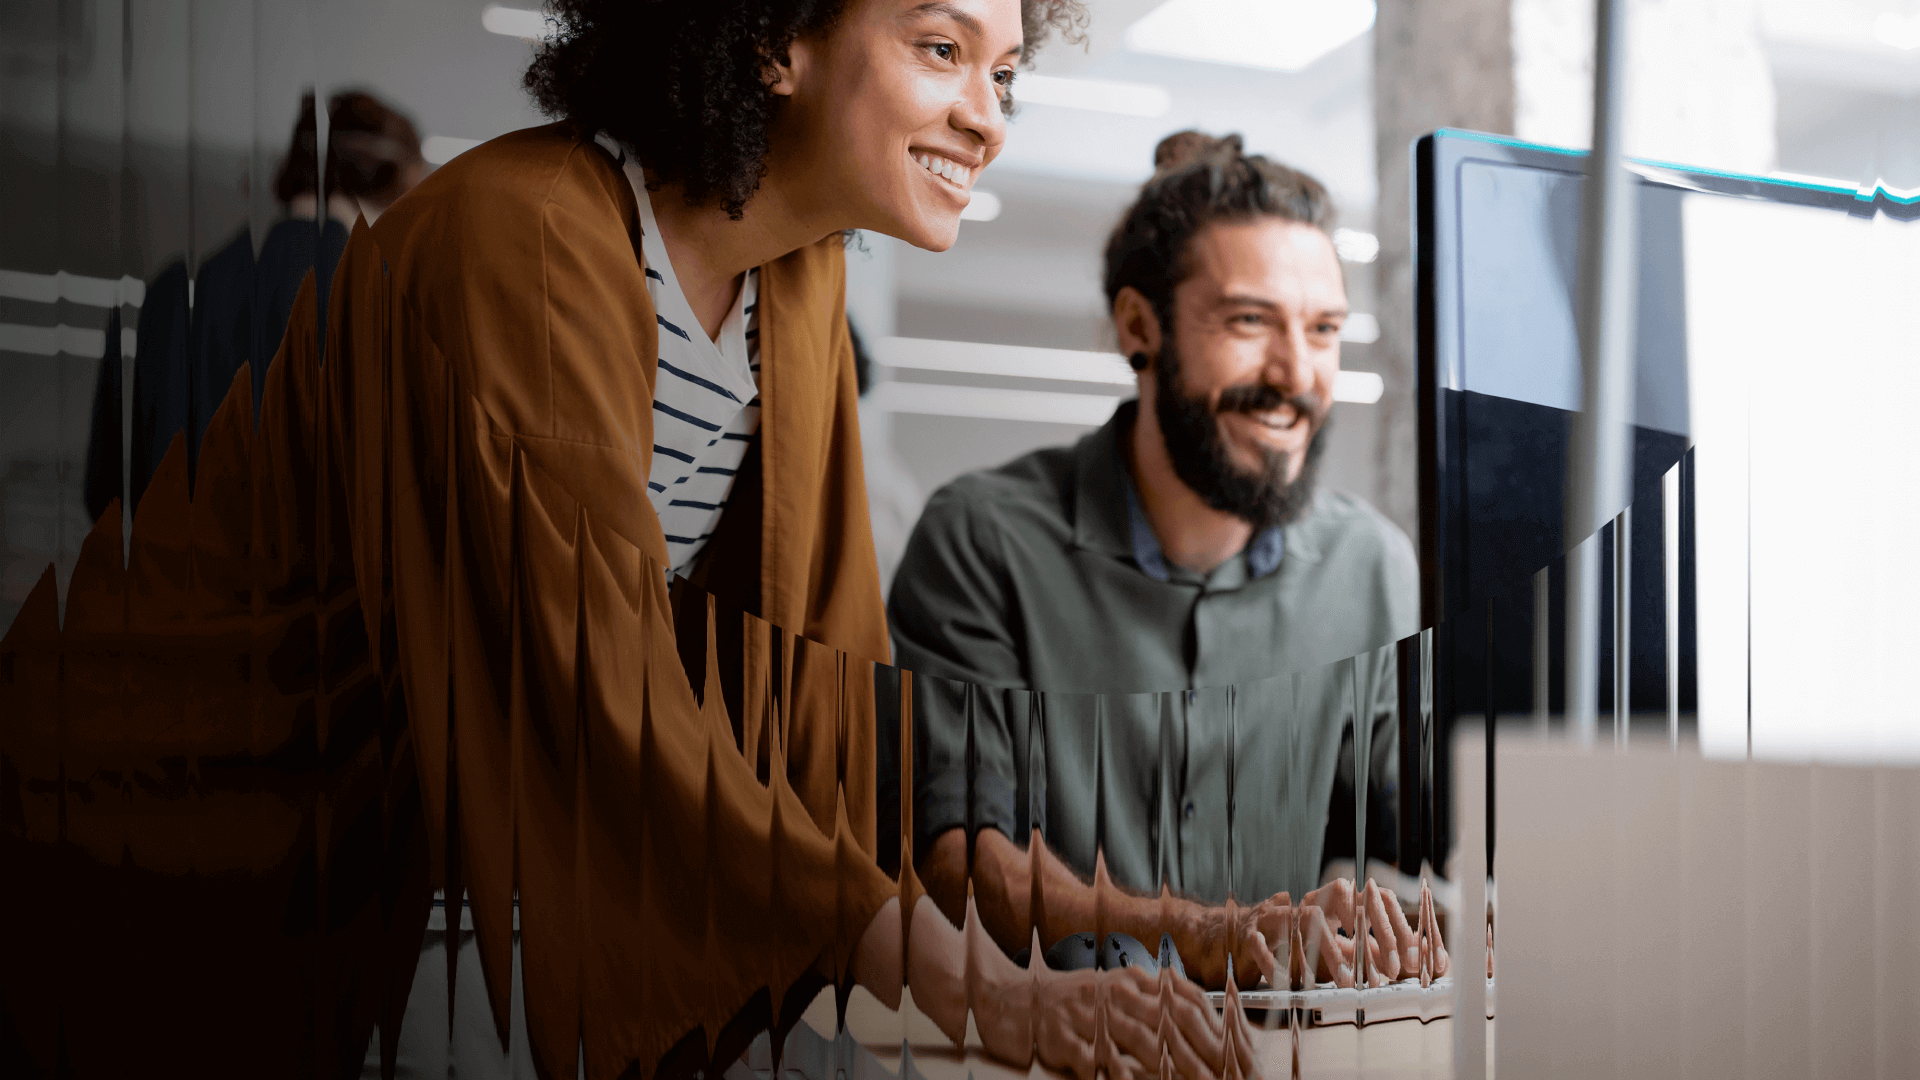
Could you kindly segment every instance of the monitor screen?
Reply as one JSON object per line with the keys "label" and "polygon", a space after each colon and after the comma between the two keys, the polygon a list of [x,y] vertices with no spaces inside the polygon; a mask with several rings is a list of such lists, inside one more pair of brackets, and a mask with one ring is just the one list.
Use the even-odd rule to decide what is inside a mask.
{"label": "monitor screen", "polygon": [[[1920,750],[1920,712],[1900,703],[1886,677],[1888,652],[1920,641],[1896,616],[1920,597],[1920,575],[1889,553],[1914,532],[1913,424],[1897,414],[1920,370],[1920,196],[1634,163],[1638,195],[1632,512],[1626,538],[1629,712],[1665,723],[1670,692],[1705,748],[1719,752],[1857,757]],[[1464,132],[1439,131],[1414,146],[1417,324],[1419,328],[1424,616],[1435,627],[1442,714],[1534,714],[1536,571],[1548,572],[1548,713],[1563,710],[1564,552],[1579,539],[1561,535],[1569,419],[1579,409],[1582,383],[1575,310],[1585,154]],[[1613,712],[1614,526],[1601,533],[1602,716]]]}

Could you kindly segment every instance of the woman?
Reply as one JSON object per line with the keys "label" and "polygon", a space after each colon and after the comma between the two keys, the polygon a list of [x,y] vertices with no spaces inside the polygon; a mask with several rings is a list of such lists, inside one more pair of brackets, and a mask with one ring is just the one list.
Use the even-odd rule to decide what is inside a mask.
{"label": "woman", "polygon": [[843,308],[843,230],[870,227],[934,249],[951,245],[972,177],[998,153],[1013,70],[1046,30],[1078,14],[1070,0],[563,0],[528,82],[560,124],[509,135],[459,156],[376,216],[361,210],[331,283],[321,356],[318,289],[303,286],[271,367],[235,376],[191,463],[183,438],[166,444],[122,555],[118,515],[105,514],[83,543],[62,607],[49,569],[0,643],[6,799],[19,810],[0,842],[31,888],[5,894],[10,927],[55,928],[11,941],[0,996],[36,1069],[103,1077],[185,1060],[207,1075],[338,1075],[355,1068],[377,1021],[385,1050],[427,1018],[400,1023],[436,888],[470,903],[497,1031],[507,1032],[517,982],[540,1075],[692,1075],[733,1062],[758,1031],[789,1023],[823,980],[857,981],[891,1004],[903,987],[956,1039],[969,1013],[999,1056],[1119,1075],[1234,1072],[1251,1059],[1240,1028],[1231,1044],[1190,984],[1019,969],[974,928],[964,934],[876,864],[871,669],[889,650],[860,476],[854,370]]}
{"label": "woman", "polygon": [[509,919],[518,896],[529,1031],[543,1075],[572,1071],[578,1035],[590,1070],[689,1073],[724,1063],[825,979],[857,981],[890,1004],[910,982],[917,1004],[959,1039],[971,1004],[987,1046],[1005,1058],[1126,1075],[1159,1068],[1164,1051],[1184,1074],[1239,1068],[1193,987],[1122,972],[1101,992],[1090,973],[1026,972],[977,933],[964,938],[906,881],[893,883],[874,861],[872,697],[862,664],[889,656],[859,462],[855,377],[844,313],[843,234],[867,228],[937,251],[952,245],[973,178],[1000,152],[1016,69],[1049,30],[1079,17],[1075,0],[868,0],[704,3],[562,0],[526,84],[557,125],[508,135],[458,157],[351,239],[334,285],[325,380],[358,588],[384,679],[402,683],[436,857],[449,897],[469,890],[497,1020],[508,1014]]}

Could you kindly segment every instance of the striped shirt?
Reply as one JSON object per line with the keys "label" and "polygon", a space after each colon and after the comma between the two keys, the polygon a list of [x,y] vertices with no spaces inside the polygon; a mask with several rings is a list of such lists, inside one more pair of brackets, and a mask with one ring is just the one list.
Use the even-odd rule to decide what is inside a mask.
{"label": "striped shirt", "polygon": [[595,141],[618,160],[633,189],[639,209],[646,282],[658,322],[658,366],[655,379],[653,447],[648,489],[668,546],[670,573],[686,575],[716,526],[759,420],[758,376],[757,269],[748,271],[735,302],[714,339],[708,339],[683,293],[656,224],[641,167],[613,139],[602,133]]}

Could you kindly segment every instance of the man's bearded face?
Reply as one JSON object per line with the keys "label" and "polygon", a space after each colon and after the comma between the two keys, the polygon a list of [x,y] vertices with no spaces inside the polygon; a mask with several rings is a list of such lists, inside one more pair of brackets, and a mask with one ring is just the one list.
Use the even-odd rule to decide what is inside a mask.
{"label": "man's bearded face", "polygon": [[[1212,508],[1241,518],[1258,530],[1293,522],[1305,513],[1313,498],[1317,466],[1323,450],[1328,416],[1318,395],[1304,391],[1289,395],[1263,381],[1226,387],[1212,405],[1205,394],[1190,397],[1182,387],[1181,364],[1173,334],[1168,336],[1156,366],[1155,412],[1165,448],[1177,476]],[[1291,404],[1295,423],[1315,425],[1297,473],[1290,452],[1267,448],[1260,449],[1261,466],[1251,469],[1233,460],[1221,429],[1221,418],[1230,414],[1269,415],[1282,406]]]}

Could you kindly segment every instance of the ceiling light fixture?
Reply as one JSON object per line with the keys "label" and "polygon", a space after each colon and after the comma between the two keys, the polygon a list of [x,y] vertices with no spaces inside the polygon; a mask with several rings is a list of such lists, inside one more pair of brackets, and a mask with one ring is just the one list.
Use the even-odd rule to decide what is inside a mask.
{"label": "ceiling light fixture", "polygon": [[874,360],[883,366],[920,370],[1129,386],[1135,385],[1135,375],[1122,357],[1112,353],[886,336],[871,344]]}
{"label": "ceiling light fixture", "polygon": [[1874,33],[1877,40],[1891,47],[1904,51],[1920,50],[1920,14],[1904,18],[1894,12],[1884,12],[1874,22]]}
{"label": "ceiling light fixture", "polygon": [[1370,29],[1377,8],[1373,0],[1168,0],[1129,27],[1125,41],[1132,51],[1284,72],[1300,71]]}
{"label": "ceiling light fixture", "polygon": [[1056,77],[1025,73],[1017,77],[1013,91],[1015,102],[1037,104],[1151,118],[1163,116],[1171,110],[1171,96],[1165,88],[1156,85],[1130,82]]}
{"label": "ceiling light fixture", "polygon": [[489,32],[504,36],[516,37],[532,41],[546,40],[554,37],[554,28],[545,12],[507,6],[495,3],[486,6],[481,13],[482,26]]}
{"label": "ceiling light fixture", "polygon": [[[885,336],[869,343],[875,361],[881,368],[1046,380],[1118,388],[1135,387],[1138,378],[1122,356],[1112,353]],[[945,415],[976,416],[1078,423],[1103,423],[1117,397],[1114,389],[1072,393],[1009,390],[977,387],[955,387],[944,384],[887,382],[887,387],[911,387],[897,391],[903,401],[910,397],[916,405],[881,405],[902,412],[940,411],[924,403],[953,392]],[[1368,404],[1377,402],[1384,393],[1384,378],[1377,373],[1343,370],[1337,374],[1333,388],[1334,401]],[[983,411],[976,399],[988,394],[1038,395],[1017,408]],[[1349,317],[1349,327],[1358,321],[1372,326],[1377,337],[1377,322],[1368,314]],[[1097,404],[1062,402],[1091,397]],[[1096,420],[1083,419],[1105,409]],[[1047,402],[1051,413],[1038,407]]]}
{"label": "ceiling light fixture", "polygon": [[1384,394],[1384,379],[1380,374],[1361,371],[1341,370],[1336,375],[1333,390],[1334,401],[1358,404],[1376,404]]}
{"label": "ceiling light fixture", "polygon": [[1108,421],[1121,401],[1121,397],[1047,391],[895,382],[886,382],[872,388],[862,407],[873,406],[887,412],[967,418],[1024,421],[1096,427]]}
{"label": "ceiling light fixture", "polygon": [[52,304],[60,301],[98,307],[142,306],[146,284],[139,279],[127,275],[117,280],[78,275],[63,271],[45,274],[0,269],[0,298]]}
{"label": "ceiling light fixture", "polygon": [[1380,336],[1380,326],[1376,317],[1370,313],[1356,312],[1348,315],[1341,329],[1340,340],[1358,344],[1371,344],[1377,342]]}
{"label": "ceiling light fixture", "polygon": [[1334,231],[1332,238],[1339,258],[1347,262],[1367,264],[1375,261],[1379,251],[1379,239],[1373,234],[1349,228],[1339,228]]}

